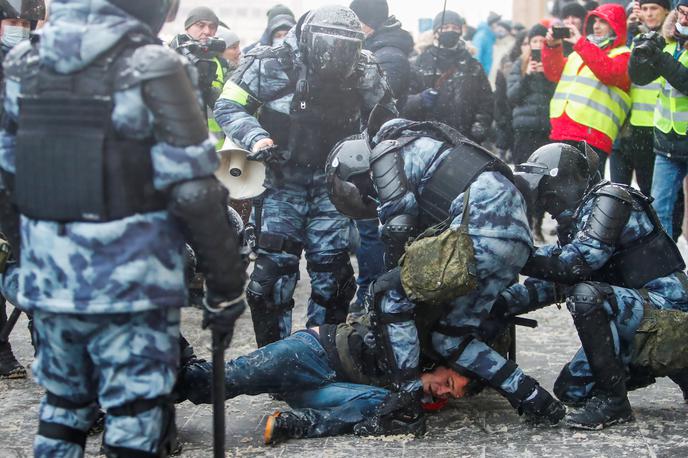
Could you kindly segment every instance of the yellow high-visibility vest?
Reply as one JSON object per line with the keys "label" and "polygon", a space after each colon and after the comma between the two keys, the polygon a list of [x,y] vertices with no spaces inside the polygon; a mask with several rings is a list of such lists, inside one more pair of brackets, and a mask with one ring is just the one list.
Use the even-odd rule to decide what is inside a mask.
{"label": "yellow high-visibility vest", "polygon": [[[224,142],[224,133],[220,125],[216,121],[213,116],[212,107],[209,107],[207,112],[208,116],[208,126],[209,132],[217,138],[216,148],[217,150],[221,149]],[[216,64],[216,77],[212,84],[212,88],[218,89],[218,93],[223,90],[225,74],[220,61],[216,58],[213,59]]]}
{"label": "yellow high-visibility vest", "polygon": [[[680,135],[686,135],[688,130],[688,95],[680,92],[671,86],[662,76],[660,79],[661,88],[654,112],[654,124],[661,132],[668,133],[674,131]],[[674,55],[678,50],[678,43],[673,42],[664,47],[664,52]],[[688,67],[688,52],[683,51],[678,60],[683,66]]]}
{"label": "yellow high-visibility vest", "polygon": [[[565,113],[576,122],[604,133],[614,141],[631,108],[631,98],[629,93],[617,87],[605,85],[597,78],[578,53],[574,52],[569,57],[550,105],[550,115],[552,119],[560,117]],[[631,50],[625,46],[612,49],[608,55],[612,58]]]}

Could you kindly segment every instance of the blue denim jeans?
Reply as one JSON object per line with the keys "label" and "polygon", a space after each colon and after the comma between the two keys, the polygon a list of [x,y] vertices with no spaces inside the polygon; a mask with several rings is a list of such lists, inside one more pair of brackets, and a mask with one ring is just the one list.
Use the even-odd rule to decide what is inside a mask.
{"label": "blue denim jeans", "polygon": [[[294,414],[306,421],[305,437],[318,437],[335,435],[350,432],[354,425],[369,417],[390,391],[383,388],[337,381],[336,373],[330,364],[326,352],[315,335],[307,331],[299,331],[284,339],[265,346],[247,355],[225,363],[225,386],[227,400],[243,394],[252,395],[267,393],[277,394],[294,409]],[[200,362],[182,374],[180,392],[195,404],[211,403],[211,364],[206,362]]]}
{"label": "blue denim jeans", "polygon": [[356,298],[358,304],[363,304],[364,300],[364,296],[367,291],[369,286],[384,270],[384,245],[380,239],[379,232],[379,222],[376,218],[375,220],[357,220],[356,222],[360,237],[360,245],[356,253],[359,274],[356,281],[358,286]]}
{"label": "blue denim jeans", "polygon": [[651,194],[654,199],[653,206],[656,211],[660,221],[668,234],[673,237],[673,226],[672,219],[678,193],[682,185],[682,182],[688,171],[688,163],[684,160],[676,160],[668,158],[663,155],[657,154],[655,158],[655,162]]}

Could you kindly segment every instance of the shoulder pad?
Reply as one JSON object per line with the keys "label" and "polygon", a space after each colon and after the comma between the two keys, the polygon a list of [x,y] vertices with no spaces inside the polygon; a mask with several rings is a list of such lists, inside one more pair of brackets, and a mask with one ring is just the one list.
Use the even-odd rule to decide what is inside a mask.
{"label": "shoulder pad", "polygon": [[4,76],[9,79],[18,80],[24,75],[26,66],[31,64],[33,61],[38,62],[38,51],[29,40],[24,40],[9,51],[4,60],[3,63]]}
{"label": "shoulder pad", "polygon": [[141,81],[159,78],[177,73],[184,68],[184,64],[180,55],[173,50],[164,46],[151,44],[140,47],[135,51],[131,58],[131,66],[136,77]]}
{"label": "shoulder pad", "polygon": [[372,151],[370,161],[371,165],[373,163],[388,153],[396,151],[402,148],[413,141],[420,137],[414,137],[410,136],[397,139],[390,139],[384,140],[378,143]]}
{"label": "shoulder pad", "polygon": [[624,186],[616,184],[610,183],[609,184],[602,186],[593,193],[598,196],[607,196],[621,201],[628,204],[634,204],[634,199],[631,193]]}

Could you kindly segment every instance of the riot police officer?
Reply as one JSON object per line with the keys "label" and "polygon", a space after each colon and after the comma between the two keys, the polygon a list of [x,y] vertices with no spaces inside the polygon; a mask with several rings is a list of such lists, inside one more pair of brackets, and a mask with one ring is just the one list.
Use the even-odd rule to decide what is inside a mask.
{"label": "riot police officer", "polygon": [[215,105],[215,117],[227,135],[252,152],[251,159],[264,161],[267,165],[266,193],[254,205],[253,218],[258,235],[256,245],[258,256],[247,290],[247,300],[251,308],[257,343],[261,346],[290,335],[292,298],[299,275],[299,259],[304,249],[312,288],[308,306],[307,327],[343,321],[355,290],[354,274],[349,258],[350,220],[337,212],[327,196],[323,167],[330,149],[342,138],[360,131],[368,113],[379,102],[394,109],[394,101],[382,74],[370,55],[362,50],[364,35],[359,21],[351,9],[335,6],[325,6],[307,13],[288,34],[281,46],[269,48],[260,47],[247,54]]}
{"label": "riot police officer", "polygon": [[[398,119],[386,122],[374,137],[363,136],[353,137],[339,144],[328,159],[328,180],[331,197],[338,210],[349,216],[359,218],[377,214],[383,224],[382,232],[387,268],[394,269],[404,251],[406,243],[425,229],[440,224],[438,234],[462,231],[468,234],[475,255],[469,273],[476,283],[466,294],[447,294],[452,298],[433,308],[415,312],[422,304],[410,301],[408,287],[386,279],[392,274],[386,273],[371,286],[372,303],[368,306],[382,360],[386,360],[396,393],[388,399],[368,423],[357,427],[360,434],[381,434],[415,432],[422,429],[422,416],[418,410],[419,382],[419,331],[414,318],[435,314],[438,320],[430,324],[432,346],[444,364],[462,373],[481,380],[501,393],[531,421],[555,424],[564,416],[563,406],[518,367],[489,346],[505,327],[506,322],[492,313],[493,304],[499,293],[518,277],[518,273],[528,258],[532,244],[523,198],[513,184],[511,171],[503,162],[447,125],[430,122],[417,122]],[[407,268],[419,270],[429,266],[418,264]],[[443,260],[429,259],[429,264]]]}
{"label": "riot police officer", "polygon": [[167,456],[174,443],[174,409],[170,397],[179,363],[179,310],[186,300],[183,250],[185,239],[193,247],[206,278],[204,325],[228,330],[245,307],[242,293],[245,274],[239,259],[237,238],[226,216],[227,192],[212,175],[219,163],[209,136],[192,76],[194,72],[174,51],[160,45],[156,37],[166,19],[175,17],[177,0],[52,0],[49,18],[39,41],[18,45],[6,58],[5,114],[0,164],[4,192],[0,194],[0,222],[19,253],[19,302],[34,313],[38,353],[32,370],[39,384],[46,389],[34,449],[35,456],[83,456],[87,431],[100,405],[106,412],[104,446],[107,456]]}
{"label": "riot police officer", "polygon": [[572,315],[582,346],[571,362],[564,367],[555,385],[555,393],[563,402],[583,405],[582,409],[568,413],[566,423],[575,428],[596,429],[633,420],[633,413],[626,394],[627,370],[632,357],[634,336],[644,314],[644,308],[688,310],[688,281],[684,272],[685,265],[674,243],[663,229],[647,197],[629,186],[600,181],[596,154],[590,149],[583,151],[565,144],[555,143],[540,148],[531,155],[528,162],[517,167],[517,182],[526,195],[556,218],[559,225],[559,244],[540,247],[531,257],[521,273],[533,277],[523,285],[516,285],[503,294],[503,302],[511,313],[518,313],[563,299]]}
{"label": "riot police officer", "polygon": [[[29,39],[30,31],[35,29],[38,21],[45,19],[45,5],[43,0],[10,3],[6,2],[0,4],[0,63],[4,61],[6,55],[11,49],[22,41]],[[15,358],[9,341],[0,342],[0,378],[22,378],[26,376],[26,370]],[[6,309],[4,297],[0,306],[0,328],[1,330],[7,321]],[[0,67],[0,85],[4,78]],[[29,315],[29,330],[32,326],[32,321]],[[0,112],[2,107],[0,103]]]}

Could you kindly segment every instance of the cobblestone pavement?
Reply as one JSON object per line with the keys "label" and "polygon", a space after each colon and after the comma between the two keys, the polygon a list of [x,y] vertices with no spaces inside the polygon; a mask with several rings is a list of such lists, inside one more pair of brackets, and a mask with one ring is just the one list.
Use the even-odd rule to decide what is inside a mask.
{"label": "cobblestone pavement", "polygon": [[[293,440],[281,446],[269,448],[261,445],[262,424],[266,415],[285,405],[264,395],[254,397],[242,396],[227,402],[227,456],[371,457],[384,456],[482,457],[497,456],[674,457],[688,457],[688,438],[685,433],[685,422],[688,405],[684,404],[680,390],[667,379],[662,379],[653,386],[633,392],[630,397],[637,419],[635,423],[611,428],[602,432],[579,432],[561,428],[532,428],[525,425],[502,397],[488,390],[473,398],[451,402],[441,413],[430,416],[427,435],[422,438],[396,437],[381,439],[365,439],[348,436],[327,439]],[[524,370],[550,390],[561,367],[579,346],[568,311],[551,307],[529,315],[541,324],[537,329],[519,329],[517,359]],[[0,457],[31,456],[32,437],[37,427],[37,409],[41,391],[31,380],[0,380]],[[212,443],[212,414],[210,406],[197,406],[185,401],[177,406],[177,421],[183,446],[182,457],[211,457]],[[187,308],[184,312],[183,331],[201,357],[209,357],[210,333],[200,329],[201,311]],[[255,348],[250,317],[248,311],[240,320],[234,341],[227,354],[228,358],[247,353]],[[11,337],[15,353],[23,364],[30,365],[32,356],[26,322],[22,318]],[[295,318],[298,327],[304,323],[304,303],[309,293],[307,277],[304,270],[296,296]],[[89,437],[87,456],[98,456],[100,436]]]}

